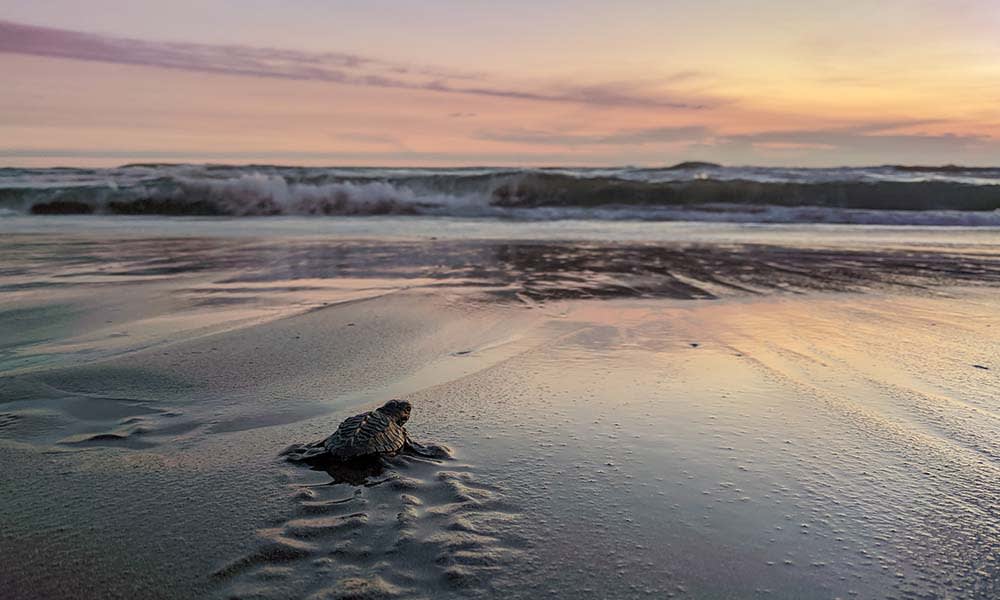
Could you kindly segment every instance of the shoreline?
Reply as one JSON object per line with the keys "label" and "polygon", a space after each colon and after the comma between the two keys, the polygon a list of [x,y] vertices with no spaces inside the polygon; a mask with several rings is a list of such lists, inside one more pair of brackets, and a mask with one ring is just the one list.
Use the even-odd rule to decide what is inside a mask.
{"label": "shoreline", "polygon": [[569,218],[552,220],[482,217],[400,215],[393,216],[371,215],[344,217],[265,216],[253,217],[223,216],[93,215],[0,215],[0,233],[7,235],[32,234],[75,235],[83,237],[98,237],[107,231],[129,238],[155,237],[320,238],[335,236],[342,240],[423,241],[431,239],[474,241],[531,240],[571,242],[595,241],[667,242],[694,239],[706,242],[796,240],[796,234],[818,235],[826,243],[882,244],[887,242],[912,243],[911,235],[952,239],[957,235],[974,237],[977,244],[997,245],[995,236],[1000,226],[833,223],[772,223],[687,221],[683,220],[655,221],[620,219]]}

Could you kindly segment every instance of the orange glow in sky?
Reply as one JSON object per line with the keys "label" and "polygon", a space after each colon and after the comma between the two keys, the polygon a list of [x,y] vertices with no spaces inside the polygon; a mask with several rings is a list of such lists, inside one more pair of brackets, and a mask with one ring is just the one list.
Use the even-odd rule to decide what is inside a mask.
{"label": "orange glow in sky", "polygon": [[686,160],[708,160],[730,164],[821,166],[898,163],[1000,165],[1000,4],[991,0],[862,2],[858,1],[641,1],[443,2],[187,1],[136,4],[117,0],[29,2],[0,1],[0,66],[5,88],[0,97],[0,165],[111,165],[135,161],[371,165],[659,165]]}

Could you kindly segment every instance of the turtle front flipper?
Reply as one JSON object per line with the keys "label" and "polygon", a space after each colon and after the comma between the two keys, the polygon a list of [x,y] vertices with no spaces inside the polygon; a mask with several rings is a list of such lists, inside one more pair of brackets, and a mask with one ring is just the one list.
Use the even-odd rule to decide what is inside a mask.
{"label": "turtle front flipper", "polygon": [[403,449],[405,453],[425,458],[437,460],[452,459],[452,453],[450,449],[445,446],[429,445],[424,445],[414,441],[407,435]]}

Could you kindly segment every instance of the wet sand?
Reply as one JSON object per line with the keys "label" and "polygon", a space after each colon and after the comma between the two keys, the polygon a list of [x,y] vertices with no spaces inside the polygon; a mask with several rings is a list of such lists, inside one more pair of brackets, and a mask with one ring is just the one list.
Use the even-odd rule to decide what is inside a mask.
{"label": "wet sand", "polygon": [[[19,598],[189,597],[308,598],[574,597],[991,598],[1000,593],[1000,404],[1000,300],[996,287],[1000,263],[993,247],[933,243],[864,247],[843,245],[504,241],[193,238],[115,240],[60,234],[47,238],[5,238],[0,303],[0,455],[5,475],[0,485],[0,586]],[[331,483],[331,475],[287,463],[278,455],[287,445],[323,438],[345,417],[395,396],[412,401],[411,436],[453,448],[453,460],[393,459],[363,487]]]}

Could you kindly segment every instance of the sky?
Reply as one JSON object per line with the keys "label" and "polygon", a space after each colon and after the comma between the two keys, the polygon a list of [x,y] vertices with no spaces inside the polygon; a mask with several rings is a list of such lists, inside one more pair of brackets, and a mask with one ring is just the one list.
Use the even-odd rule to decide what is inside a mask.
{"label": "sky", "polygon": [[136,161],[398,166],[575,166],[663,165],[691,159],[738,165],[817,166],[892,164],[1000,165],[1000,3],[995,0],[809,0],[618,0],[614,2],[587,0],[395,0],[173,0],[169,2],[109,0],[0,0],[0,166],[107,166]]}

